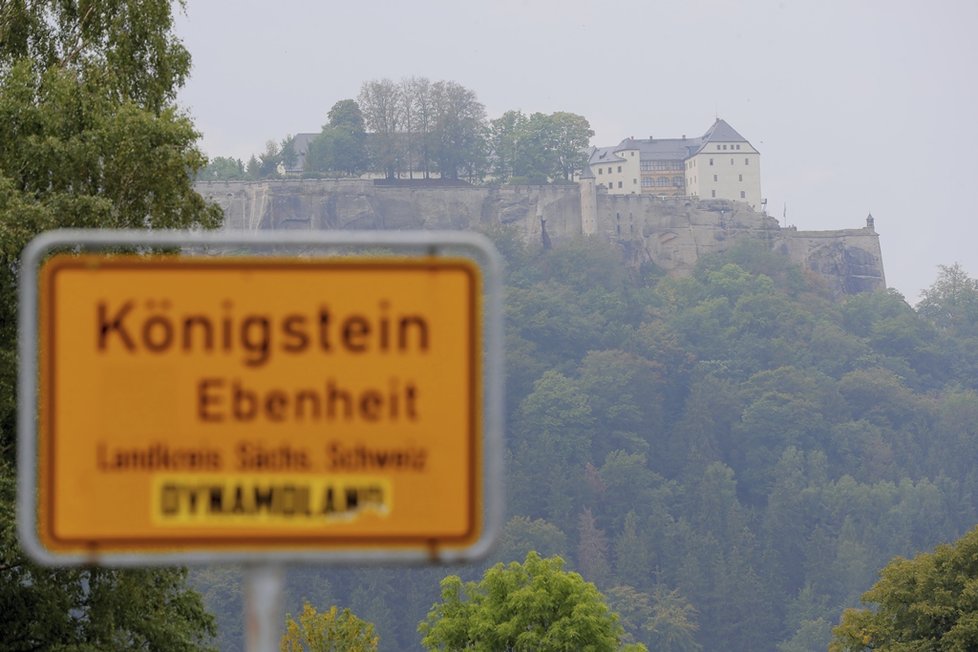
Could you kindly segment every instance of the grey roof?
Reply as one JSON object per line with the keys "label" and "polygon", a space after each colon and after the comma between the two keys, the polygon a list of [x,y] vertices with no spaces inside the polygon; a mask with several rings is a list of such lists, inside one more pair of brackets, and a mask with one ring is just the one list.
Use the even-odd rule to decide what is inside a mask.
{"label": "grey roof", "polygon": [[622,149],[621,147],[604,147],[594,149],[589,160],[589,164],[595,164],[613,162],[613,161],[620,162],[625,160],[618,156],[616,152]]}
{"label": "grey roof", "polygon": [[725,121],[717,117],[715,122],[707,131],[702,138],[702,142],[749,142],[742,136]]}
{"label": "grey roof", "polygon": [[702,140],[698,138],[639,139],[628,138],[622,141],[618,149],[638,149],[642,160],[684,160],[699,148]]}
{"label": "grey roof", "polygon": [[708,143],[715,142],[723,142],[728,143],[732,142],[749,144],[749,142],[725,121],[717,117],[715,122],[700,139],[701,143],[700,147],[693,153],[697,153],[703,149]]}
{"label": "grey roof", "polygon": [[618,153],[627,150],[639,150],[641,160],[684,160],[700,148],[701,144],[701,138],[640,139],[626,138],[616,147],[594,148],[588,163],[594,165],[609,162],[619,162],[625,160]]}
{"label": "grey roof", "polygon": [[297,156],[295,169],[289,171],[300,171],[304,170],[305,164],[305,159],[308,151],[309,145],[321,133],[297,133],[293,137],[294,148]]}
{"label": "grey roof", "polygon": [[626,150],[639,150],[641,160],[684,160],[703,150],[707,143],[716,142],[749,142],[726,122],[718,118],[702,137],[684,138],[642,139],[626,138],[618,146],[612,147],[594,148],[589,159],[589,165],[625,160],[617,153]]}
{"label": "grey roof", "polygon": [[298,133],[293,136],[294,144],[297,152],[302,152],[304,153],[308,151],[308,146],[310,142],[320,135],[320,131],[315,133]]}

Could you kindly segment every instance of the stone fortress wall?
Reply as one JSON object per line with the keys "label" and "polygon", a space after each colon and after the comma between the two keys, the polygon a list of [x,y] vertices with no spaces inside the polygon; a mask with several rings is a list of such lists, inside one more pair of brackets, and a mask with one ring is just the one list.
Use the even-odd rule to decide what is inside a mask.
{"label": "stone fortress wall", "polygon": [[477,187],[471,186],[433,187],[411,182],[380,186],[367,179],[313,180],[288,179],[253,182],[207,182],[196,184],[200,195],[225,209],[225,229],[264,229],[335,230],[344,229],[486,229],[496,225],[508,225],[517,229],[528,243],[543,243],[543,230],[554,245],[580,237],[600,237],[620,244],[630,265],[651,262],[673,275],[688,274],[701,256],[722,251],[744,238],[758,239],[820,276],[838,295],[886,289],[879,238],[870,218],[864,228],[807,232],[779,226],[776,219],[754,211],[741,202],[684,198],[661,198],[651,195],[610,195],[587,180],[571,185]]}

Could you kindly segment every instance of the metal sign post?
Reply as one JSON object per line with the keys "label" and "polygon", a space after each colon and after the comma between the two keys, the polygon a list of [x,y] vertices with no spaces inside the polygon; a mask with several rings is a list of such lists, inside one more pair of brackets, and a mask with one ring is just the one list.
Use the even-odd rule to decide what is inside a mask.
{"label": "metal sign post", "polygon": [[282,564],[257,564],[246,568],[244,599],[246,643],[246,652],[274,652],[279,649],[282,625],[284,577]]}

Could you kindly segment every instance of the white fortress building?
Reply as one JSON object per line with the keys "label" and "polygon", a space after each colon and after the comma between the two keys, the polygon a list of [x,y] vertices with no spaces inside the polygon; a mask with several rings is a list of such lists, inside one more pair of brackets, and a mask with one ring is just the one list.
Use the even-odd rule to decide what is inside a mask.
{"label": "white fortress building", "polygon": [[761,210],[760,167],[760,154],[751,144],[725,121],[718,118],[702,137],[654,139],[626,138],[618,146],[593,149],[582,178],[593,177],[597,188],[604,188],[607,193],[615,195],[648,194],[666,197],[686,196],[704,199],[723,199],[745,203],[755,210]]}

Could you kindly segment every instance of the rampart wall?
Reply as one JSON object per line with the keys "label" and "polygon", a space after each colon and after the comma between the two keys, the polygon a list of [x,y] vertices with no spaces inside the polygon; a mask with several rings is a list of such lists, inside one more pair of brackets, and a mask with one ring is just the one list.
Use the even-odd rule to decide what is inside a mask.
{"label": "rampart wall", "polygon": [[225,210],[225,229],[451,229],[487,229],[495,225],[508,225],[518,230],[528,243],[543,243],[543,229],[555,247],[565,240],[583,237],[600,237],[619,244],[630,264],[651,262],[672,274],[688,273],[700,257],[723,250],[743,238],[759,239],[821,277],[840,295],[886,288],[878,236],[871,224],[863,228],[807,233],[780,227],[776,219],[754,211],[740,202],[657,197],[648,195],[609,195],[585,181],[580,185],[475,187],[425,187],[413,184],[378,186],[368,180],[295,180],[252,182],[210,182],[196,184],[199,193]]}

